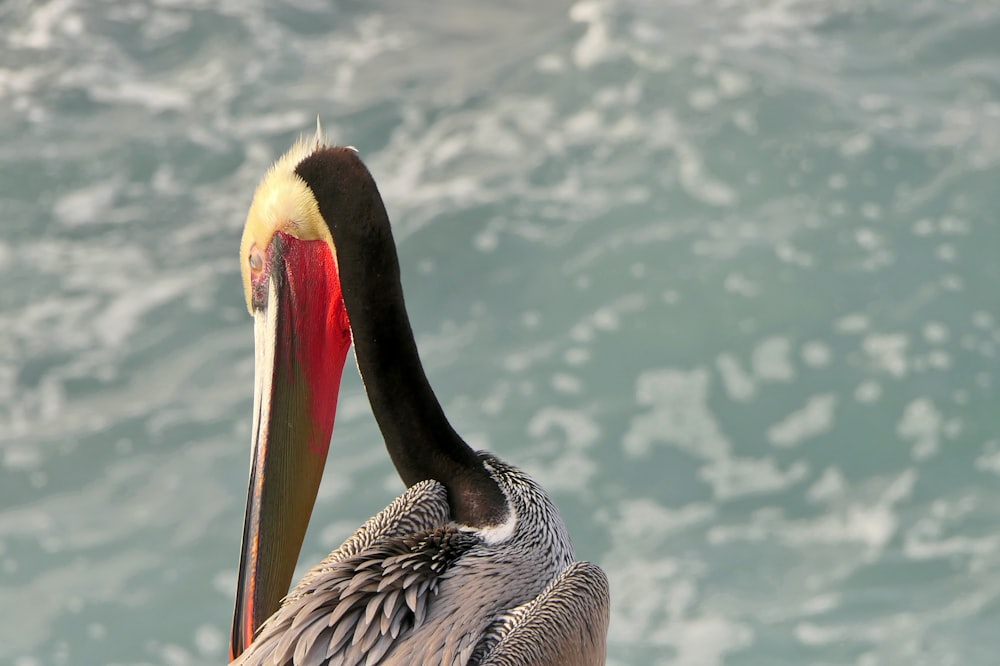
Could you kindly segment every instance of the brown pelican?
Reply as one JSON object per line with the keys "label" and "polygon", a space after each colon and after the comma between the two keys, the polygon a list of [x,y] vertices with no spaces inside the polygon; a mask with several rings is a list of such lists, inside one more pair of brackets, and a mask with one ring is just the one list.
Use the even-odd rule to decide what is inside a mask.
{"label": "brown pelican", "polygon": [[[597,565],[576,561],[566,528],[550,498],[529,476],[491,454],[472,450],[450,425],[424,374],[404,304],[397,255],[385,209],[375,182],[354,149],[327,146],[318,130],[315,141],[300,141],[271,168],[258,187],[247,217],[240,254],[247,305],[254,318],[256,360],[251,472],[230,656],[240,664],[488,665],[603,664],[609,615],[608,579]],[[408,489],[313,569],[285,597],[311,513],[330,442],[341,374],[352,338],[361,376],[391,459]]]}

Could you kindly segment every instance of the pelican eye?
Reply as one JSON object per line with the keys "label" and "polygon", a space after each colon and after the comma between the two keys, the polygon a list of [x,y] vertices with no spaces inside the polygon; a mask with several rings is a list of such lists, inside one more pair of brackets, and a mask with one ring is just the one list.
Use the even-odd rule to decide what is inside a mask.
{"label": "pelican eye", "polygon": [[248,259],[249,267],[254,273],[258,273],[264,269],[264,261],[263,254],[256,246],[251,249]]}

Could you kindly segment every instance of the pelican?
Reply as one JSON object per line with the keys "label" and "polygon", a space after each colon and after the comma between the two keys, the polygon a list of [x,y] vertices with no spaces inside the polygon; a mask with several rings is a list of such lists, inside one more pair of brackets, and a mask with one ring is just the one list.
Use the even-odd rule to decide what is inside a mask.
{"label": "pelican", "polygon": [[[609,614],[609,586],[604,572],[592,563],[577,561],[565,525],[548,495],[530,476],[488,452],[476,452],[453,430],[425,376],[404,304],[398,259],[387,214],[375,182],[354,148],[328,146],[318,127],[315,139],[301,139],[270,168],[255,192],[244,230],[239,257],[247,305],[254,319],[255,367],[251,470],[230,654],[237,664],[352,665],[604,665]],[[341,375],[352,339],[360,374],[390,457],[407,489],[313,569],[287,594],[321,478],[332,434]]]}

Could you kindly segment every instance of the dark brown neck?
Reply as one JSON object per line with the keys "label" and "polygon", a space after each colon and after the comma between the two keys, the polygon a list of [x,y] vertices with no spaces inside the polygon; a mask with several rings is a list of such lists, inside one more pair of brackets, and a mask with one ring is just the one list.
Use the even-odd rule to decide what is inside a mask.
{"label": "dark brown neck", "polygon": [[301,162],[295,170],[313,192],[333,237],[346,310],[349,317],[358,364],[374,414],[397,472],[408,487],[425,479],[435,479],[447,487],[455,521],[474,526],[496,525],[507,515],[506,499],[476,454],[451,427],[424,373],[405,307],[397,255],[386,211],[374,180],[353,149],[323,147]]}

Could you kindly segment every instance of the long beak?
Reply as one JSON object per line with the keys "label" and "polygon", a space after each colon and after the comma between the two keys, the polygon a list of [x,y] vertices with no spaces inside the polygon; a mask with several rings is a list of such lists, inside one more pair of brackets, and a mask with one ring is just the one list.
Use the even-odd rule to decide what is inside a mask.
{"label": "long beak", "polygon": [[343,309],[339,283],[328,246],[321,242],[305,242],[283,236],[274,240],[268,259],[270,270],[259,287],[267,293],[262,307],[254,309],[255,370],[251,467],[230,656],[234,660],[250,645],[259,626],[278,608],[289,587],[319,487],[331,437],[341,376],[350,340]]}

